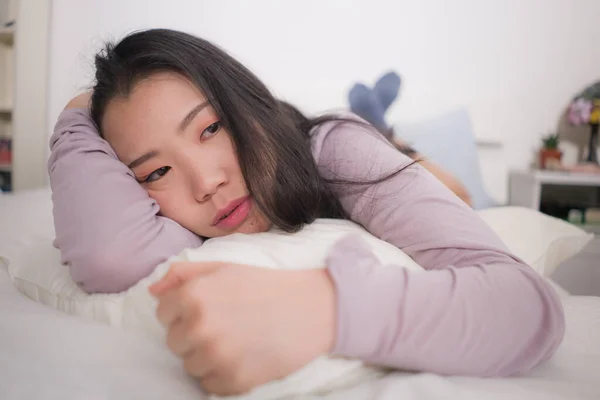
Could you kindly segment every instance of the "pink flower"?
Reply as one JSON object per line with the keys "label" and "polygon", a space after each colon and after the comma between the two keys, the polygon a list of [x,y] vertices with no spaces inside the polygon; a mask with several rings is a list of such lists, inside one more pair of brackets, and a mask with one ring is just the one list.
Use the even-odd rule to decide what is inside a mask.
{"label": "pink flower", "polygon": [[571,124],[576,125],[580,125],[589,123],[591,111],[592,111],[592,102],[583,98],[578,98],[573,101],[570,105],[568,111],[568,119]]}

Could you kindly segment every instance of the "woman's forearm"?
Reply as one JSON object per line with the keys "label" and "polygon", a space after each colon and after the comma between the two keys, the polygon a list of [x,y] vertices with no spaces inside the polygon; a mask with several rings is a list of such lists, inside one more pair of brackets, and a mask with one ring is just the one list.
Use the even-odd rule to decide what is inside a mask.
{"label": "woman's forearm", "polygon": [[512,375],[527,371],[552,355],[562,340],[564,333],[564,317],[562,307],[556,294],[532,268],[518,263],[487,265],[482,264],[459,268],[450,267],[424,272],[411,272],[396,266],[381,266],[365,244],[353,237],[343,240],[334,247],[329,258],[329,271],[336,287],[337,297],[337,336],[333,354],[363,359],[368,362],[400,369],[451,375],[465,375],[487,377]]}
{"label": "woman's forearm", "polygon": [[342,242],[332,250],[327,265],[337,290],[337,338],[334,352],[397,368],[441,373],[486,376],[510,375],[527,370],[553,354],[564,334],[564,315],[558,297],[544,279],[510,252],[496,234],[482,219],[420,165],[412,165],[409,158],[384,142],[381,137],[350,124],[323,131],[316,139],[315,148],[320,150],[320,165],[325,177],[332,179],[341,177],[355,181],[368,181],[400,171],[373,184],[332,186],[352,220],[367,229],[371,234],[396,246],[428,271],[407,271],[400,266],[383,267],[360,241]]}
{"label": "woman's forearm", "polygon": [[127,288],[152,272],[155,266],[187,247],[197,247],[202,243],[198,237],[167,218],[157,216],[158,206],[138,184],[129,169],[119,161],[108,143],[99,136],[87,109],[83,108],[66,109],[59,118],[50,142],[51,154],[47,165],[52,189],[53,209],[56,235],[55,246],[60,249],[63,262],[69,265],[72,277],[87,292],[117,292]]}

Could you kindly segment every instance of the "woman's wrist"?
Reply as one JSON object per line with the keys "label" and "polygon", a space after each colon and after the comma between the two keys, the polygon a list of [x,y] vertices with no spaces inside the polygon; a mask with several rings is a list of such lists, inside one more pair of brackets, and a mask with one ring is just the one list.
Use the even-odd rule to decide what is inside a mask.
{"label": "woman's wrist", "polygon": [[295,280],[294,284],[298,289],[298,305],[302,308],[302,312],[306,317],[305,331],[308,339],[312,342],[315,353],[315,356],[319,356],[329,354],[333,348],[335,343],[337,310],[335,288],[332,280],[327,269],[310,269],[312,270],[295,271],[300,274],[299,279]]}

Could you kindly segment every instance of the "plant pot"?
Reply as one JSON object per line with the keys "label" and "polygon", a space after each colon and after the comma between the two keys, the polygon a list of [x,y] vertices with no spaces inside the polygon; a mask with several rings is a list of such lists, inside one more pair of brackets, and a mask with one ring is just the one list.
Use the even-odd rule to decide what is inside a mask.
{"label": "plant pot", "polygon": [[562,156],[562,151],[558,149],[541,149],[539,153],[539,167],[542,169],[548,169],[559,164],[561,160]]}

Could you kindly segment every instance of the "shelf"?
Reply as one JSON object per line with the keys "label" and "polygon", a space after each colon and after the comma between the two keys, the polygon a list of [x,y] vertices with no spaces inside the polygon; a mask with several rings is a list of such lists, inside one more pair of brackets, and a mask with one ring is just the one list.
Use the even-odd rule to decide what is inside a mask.
{"label": "shelf", "polygon": [[11,172],[12,170],[12,165],[10,164],[0,164],[0,172]]}
{"label": "shelf", "polygon": [[575,186],[600,186],[600,174],[556,171],[538,170],[530,170],[528,171],[511,171],[512,176],[531,181],[535,181],[541,184]]}
{"label": "shelf", "polygon": [[0,114],[8,114],[12,113],[12,106],[8,105],[0,105]]}
{"label": "shelf", "polygon": [[475,142],[476,142],[476,146],[480,148],[491,148],[496,149],[503,148],[504,146],[503,142],[501,140],[491,139],[476,139]]}
{"label": "shelf", "polygon": [[0,42],[2,42],[6,44],[11,44],[13,43],[15,28],[13,27],[7,27],[5,28],[0,28]]}

